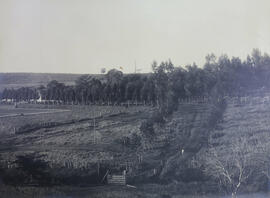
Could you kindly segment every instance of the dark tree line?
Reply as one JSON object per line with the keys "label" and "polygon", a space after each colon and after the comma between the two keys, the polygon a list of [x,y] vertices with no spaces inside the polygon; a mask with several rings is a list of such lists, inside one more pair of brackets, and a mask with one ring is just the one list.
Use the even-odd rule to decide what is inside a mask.
{"label": "dark tree line", "polygon": [[33,87],[23,87],[19,89],[4,89],[0,97],[5,100],[10,99],[14,101],[28,101],[41,99],[41,101],[56,101],[68,104],[119,104],[128,101],[134,103],[154,104],[156,100],[153,81],[151,75],[131,74],[125,75],[120,71],[113,69],[100,79],[92,77],[91,75],[83,75],[76,80],[75,85],[66,85],[55,80],[51,81],[45,86],[41,86],[37,88]]}
{"label": "dark tree line", "polygon": [[24,87],[17,89],[4,89],[2,93],[1,94],[1,98],[4,99],[13,99],[15,101],[30,101],[32,99],[38,99],[39,95],[38,96],[38,92],[36,88]]}
{"label": "dark tree line", "polygon": [[253,90],[260,89],[268,89],[270,86],[270,58],[268,54],[262,54],[259,50],[255,49],[245,60],[235,57],[229,59],[227,55],[223,55],[218,58],[213,54],[206,55],[206,64],[201,68],[194,64],[183,67],[175,67],[170,61],[162,62],[159,64],[155,62],[152,64],[153,72],[148,74],[124,74],[120,71],[114,69],[109,71],[106,75],[99,79],[95,78],[90,75],[84,75],[76,80],[75,85],[71,86],[60,83],[54,80],[48,83],[46,87],[42,86],[35,88],[23,87],[19,89],[5,89],[2,93],[2,99],[13,99],[16,101],[28,101],[32,99],[36,100],[41,96],[43,100],[52,100],[70,104],[119,104],[125,102],[139,103],[157,105],[162,110],[168,110],[174,106],[180,98],[195,97],[199,97],[241,95],[247,94]]}

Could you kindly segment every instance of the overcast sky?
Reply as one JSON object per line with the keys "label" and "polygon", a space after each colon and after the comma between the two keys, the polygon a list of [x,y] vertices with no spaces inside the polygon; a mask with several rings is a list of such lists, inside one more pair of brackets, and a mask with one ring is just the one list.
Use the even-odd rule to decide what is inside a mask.
{"label": "overcast sky", "polygon": [[229,56],[239,56],[243,59],[254,48],[258,48],[265,52],[270,52],[270,0],[265,0],[0,0],[0,72],[38,72],[71,73],[100,73],[102,66],[107,69],[123,67],[123,72],[133,72],[135,64],[144,72],[150,72],[152,60],[161,61],[170,59],[176,65],[184,65],[195,62],[202,67],[206,55],[211,52],[219,55],[226,52]]}

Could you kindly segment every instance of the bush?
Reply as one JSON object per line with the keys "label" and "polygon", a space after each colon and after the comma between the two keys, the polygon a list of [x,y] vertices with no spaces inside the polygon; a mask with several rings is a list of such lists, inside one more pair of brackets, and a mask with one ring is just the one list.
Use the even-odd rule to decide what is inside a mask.
{"label": "bush", "polygon": [[150,122],[154,123],[152,124],[156,123],[165,124],[165,120],[164,117],[165,113],[159,112],[157,112],[153,114],[149,121]]}
{"label": "bush", "polygon": [[37,159],[38,158],[31,154],[28,155],[18,156],[14,163],[16,164],[16,168],[9,169],[4,172],[4,178],[3,176],[4,183],[11,185],[18,185],[31,184],[33,183],[41,185],[46,185],[50,184],[50,180],[49,169],[47,162]]}
{"label": "bush", "polygon": [[142,122],[141,127],[140,125],[140,130],[144,136],[151,138],[149,137],[151,137],[155,134],[154,131],[154,126],[153,128],[154,124],[153,121],[150,119],[147,120]]}
{"label": "bush", "polygon": [[23,172],[14,168],[6,170],[3,174],[3,182],[8,185],[18,186],[21,185],[26,184],[28,182],[28,178],[26,174]]}
{"label": "bush", "polygon": [[131,138],[131,144],[136,146],[140,146],[141,144],[141,137],[135,133],[132,133]]}
{"label": "bush", "polygon": [[205,179],[204,175],[203,174],[202,170],[198,169],[190,168],[188,168],[186,169],[182,172],[180,176],[182,181],[185,182],[201,181],[204,181]]}
{"label": "bush", "polygon": [[222,100],[217,100],[213,101],[212,110],[208,121],[208,125],[211,127],[216,125],[217,122],[221,119],[222,119],[223,114],[227,106],[226,100],[224,99],[220,99]]}

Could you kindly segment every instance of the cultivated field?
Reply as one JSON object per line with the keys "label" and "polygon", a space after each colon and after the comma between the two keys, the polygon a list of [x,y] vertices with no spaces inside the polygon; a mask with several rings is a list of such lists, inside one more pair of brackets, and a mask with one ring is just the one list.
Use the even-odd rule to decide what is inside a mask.
{"label": "cultivated field", "polygon": [[38,106],[38,105],[28,107],[24,105],[24,108],[15,108],[10,105],[0,105],[0,134],[13,134],[15,129],[18,132],[20,132],[20,128],[24,128],[28,126],[40,126],[39,128],[43,128],[47,124],[53,123],[57,125],[72,123],[82,122],[83,120],[92,119],[95,117],[99,117],[113,115],[128,112],[139,111],[141,108],[132,108],[126,109],[123,107],[91,106],[46,106],[50,108],[47,108],[43,105]]}
{"label": "cultivated field", "polygon": [[[151,107],[132,107],[128,108],[116,106],[61,106],[61,109],[44,109],[44,105],[38,112],[37,106],[26,109],[13,109],[3,106],[2,109],[7,109],[5,115],[11,115],[7,113],[21,113],[22,110],[26,115],[10,117],[0,117],[0,132],[2,136],[0,143],[3,158],[14,159],[15,155],[31,152],[45,154],[45,160],[49,162],[52,166],[71,167],[76,168],[89,167],[99,161],[112,161],[117,163],[125,158],[125,160],[131,160],[123,150],[122,141],[123,137],[127,137],[133,134],[139,133],[139,127],[142,121],[150,115],[151,111]],[[28,116],[26,112],[36,113],[38,114]]]}
{"label": "cultivated field", "polygon": [[[196,188],[203,185],[190,178],[191,183],[186,186],[179,179],[184,180],[188,178],[184,175],[183,170],[188,167],[193,155],[200,149],[202,140],[207,133],[207,125],[211,107],[207,104],[181,104],[178,111],[175,112],[165,125],[155,124],[155,136],[149,139],[143,138],[140,129],[141,123],[153,115],[154,108],[146,106],[134,106],[129,108],[116,106],[63,106],[28,105],[19,106],[19,108],[27,108],[29,111],[38,109],[47,111],[68,110],[63,112],[0,118],[1,133],[4,134],[0,140],[0,154],[7,161],[13,161],[16,156],[29,153],[42,154],[44,160],[49,162],[50,166],[56,170],[58,175],[64,178],[73,174],[80,175],[91,175],[96,174],[98,163],[103,171],[109,169],[117,173],[121,170],[127,169],[129,178],[128,183],[136,185],[143,183],[151,183],[158,180],[170,180],[175,177],[175,183],[170,186],[161,186],[157,187],[149,186],[145,189],[156,189],[148,193],[144,189],[142,193],[153,194],[155,190],[159,192],[154,197],[170,192],[170,194],[185,193],[185,189]],[[110,197],[109,193],[94,191],[92,197]],[[135,145],[133,143],[138,136],[141,144]],[[124,191],[124,197],[131,195],[128,189]],[[122,194],[114,188],[115,193],[110,194],[112,195]],[[139,190],[135,197],[139,197],[142,195]],[[180,154],[183,147],[185,150],[185,154]],[[16,133],[13,132],[15,126]]]}

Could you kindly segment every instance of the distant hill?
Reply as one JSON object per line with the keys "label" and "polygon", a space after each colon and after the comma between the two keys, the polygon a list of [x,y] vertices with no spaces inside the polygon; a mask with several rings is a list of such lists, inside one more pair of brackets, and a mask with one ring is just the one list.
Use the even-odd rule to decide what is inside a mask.
{"label": "distant hill", "polygon": [[[5,88],[19,88],[23,86],[28,87],[35,87],[41,85],[45,85],[49,82],[53,80],[56,80],[62,83],[64,83],[68,85],[72,85],[76,82],[74,81],[83,74],[67,74],[47,73],[0,73],[0,92]],[[101,76],[99,75],[93,75],[96,76]]]}

